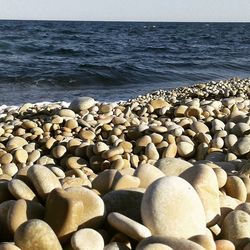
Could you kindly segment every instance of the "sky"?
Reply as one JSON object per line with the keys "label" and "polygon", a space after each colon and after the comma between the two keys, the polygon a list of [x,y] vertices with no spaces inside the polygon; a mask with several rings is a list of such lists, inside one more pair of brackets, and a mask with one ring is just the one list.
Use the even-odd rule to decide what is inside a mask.
{"label": "sky", "polygon": [[226,22],[224,21],[239,22],[250,22],[250,0],[0,0],[0,19],[14,19],[49,20],[60,20],[117,21],[193,21]]}

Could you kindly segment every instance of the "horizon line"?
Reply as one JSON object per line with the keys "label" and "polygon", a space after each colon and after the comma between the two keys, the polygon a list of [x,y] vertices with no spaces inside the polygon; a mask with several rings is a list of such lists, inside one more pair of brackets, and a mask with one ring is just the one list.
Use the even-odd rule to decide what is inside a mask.
{"label": "horizon line", "polygon": [[32,19],[12,18],[0,18],[0,21],[43,21],[66,22],[115,22],[124,23],[128,22],[141,23],[250,23],[250,21],[210,21],[203,20],[201,21],[185,21],[163,20],[90,20],[70,19]]}

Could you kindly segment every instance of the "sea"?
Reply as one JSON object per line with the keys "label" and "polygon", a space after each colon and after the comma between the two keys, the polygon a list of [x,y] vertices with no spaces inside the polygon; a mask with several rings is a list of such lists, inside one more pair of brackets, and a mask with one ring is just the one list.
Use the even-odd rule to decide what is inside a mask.
{"label": "sea", "polygon": [[176,87],[205,82],[229,79],[235,77],[246,78],[250,77],[250,23],[168,23],[124,22],[79,22],[57,21],[16,21],[0,20],[0,105],[20,105],[24,103],[51,102],[60,101],[71,102],[75,97],[84,96],[89,96],[99,101],[109,102],[125,100],[154,91],[161,89],[168,90]]}

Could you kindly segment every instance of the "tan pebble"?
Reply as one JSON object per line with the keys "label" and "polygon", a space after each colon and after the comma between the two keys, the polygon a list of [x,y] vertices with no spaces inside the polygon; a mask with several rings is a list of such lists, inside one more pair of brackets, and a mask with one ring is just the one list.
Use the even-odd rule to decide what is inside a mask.
{"label": "tan pebble", "polygon": [[183,160],[180,158],[163,158],[159,160],[154,164],[154,165],[158,168],[167,176],[177,176],[187,169],[193,166],[190,162]]}
{"label": "tan pebble", "polygon": [[57,188],[61,188],[61,185],[58,179],[53,173],[53,172],[46,167],[39,165],[35,164],[37,165],[34,165],[29,168],[27,173],[29,177],[36,189],[36,190],[40,196],[40,197],[45,198],[53,189]]}
{"label": "tan pebble", "polygon": [[114,180],[120,178],[121,174],[116,170],[106,170],[102,172],[92,181],[92,187],[97,190],[102,194],[104,194],[111,190],[111,188],[113,184]]}
{"label": "tan pebble", "polygon": [[17,149],[15,152],[14,157],[15,161],[21,163],[26,163],[28,158],[28,153],[23,149]]}
{"label": "tan pebble", "polygon": [[46,165],[50,164],[55,165],[55,161],[53,157],[45,155],[43,156],[42,156],[35,162],[38,164],[46,166]]}
{"label": "tan pebble", "polygon": [[191,124],[191,128],[194,132],[199,133],[207,133],[209,132],[209,128],[204,123],[200,122],[196,121],[198,122],[194,122]]}
{"label": "tan pebble", "polygon": [[110,149],[109,148],[104,142],[97,142],[94,146],[93,150],[95,154],[99,154]]}
{"label": "tan pebble", "polygon": [[[50,249],[57,250],[62,250],[62,248],[55,234],[48,224],[41,220],[35,219],[31,220],[29,220],[21,225],[16,231],[14,237],[15,244],[22,249],[29,250],[46,250]],[[36,246],[35,248],[33,247]]]}
{"label": "tan pebble", "polygon": [[160,178],[165,176],[165,174],[160,170],[154,166],[149,164],[141,164],[135,171],[134,175],[138,177],[140,180],[140,187],[145,188],[146,188],[152,183],[156,180]]}
{"label": "tan pebble", "polygon": [[243,211],[239,210],[235,210],[235,211],[230,212],[225,218],[222,225],[222,235],[223,239],[226,239],[232,241],[236,247],[236,249],[242,249],[242,245],[243,246],[247,243],[249,238],[250,238],[250,233],[248,229],[250,226],[250,215],[247,213]]}
{"label": "tan pebble", "polygon": [[115,228],[119,231],[132,238],[139,241],[150,236],[151,236],[151,234],[150,230],[143,225],[119,213],[113,212],[108,215],[108,222]]}
{"label": "tan pebble", "polygon": [[130,248],[123,243],[119,242],[113,242],[109,243],[109,244],[105,246],[103,250],[128,250],[132,249]]}
{"label": "tan pebble", "polygon": [[94,192],[84,187],[74,187],[66,189],[67,192],[71,193],[79,198],[82,202],[84,206],[84,210],[82,223],[79,227],[89,227],[98,228],[103,221],[104,220],[105,212],[105,208],[103,200]]}
{"label": "tan pebble", "polygon": [[86,167],[88,163],[87,162],[86,160],[80,157],[74,156],[70,156],[72,157],[67,158],[66,165],[69,169],[73,169],[78,168],[78,169],[84,167]]}
{"label": "tan pebble", "polygon": [[150,243],[143,247],[143,250],[172,250],[174,249],[164,244],[160,243]]}
{"label": "tan pebble", "polygon": [[214,225],[217,221],[220,215],[219,189],[216,175],[212,169],[208,166],[204,165],[199,165],[201,166],[196,166],[189,168],[183,172],[180,176],[182,178],[189,182],[194,188],[198,194],[200,198],[203,205],[206,216],[206,222],[208,226],[210,226]]}
{"label": "tan pebble", "polygon": [[84,206],[79,197],[62,189],[54,189],[48,196],[46,204],[46,208],[44,220],[48,223],[56,234],[59,240],[63,242],[70,238],[70,235],[76,231],[79,225],[83,223]]}
{"label": "tan pebble", "polygon": [[180,156],[185,158],[189,158],[192,157],[195,153],[194,145],[191,144],[187,142],[182,141],[177,143],[177,151],[179,155]]}
{"label": "tan pebble", "polygon": [[101,235],[96,231],[90,228],[83,228],[85,229],[81,229],[75,233],[74,234],[71,239],[71,245],[74,250],[103,250],[104,246],[104,241]]}
{"label": "tan pebble", "polygon": [[188,107],[189,106],[183,105],[178,106],[175,110],[175,116],[180,117],[185,116],[185,113]]}
{"label": "tan pebble", "polygon": [[12,162],[13,158],[12,154],[8,153],[3,154],[0,158],[0,164],[8,164]]}
{"label": "tan pebble", "polygon": [[123,148],[125,153],[131,153],[133,149],[133,147],[132,143],[131,143],[127,141],[123,141],[118,145],[121,146]]}
{"label": "tan pebble", "polygon": [[213,168],[214,173],[215,172],[217,179],[218,183],[218,187],[220,188],[224,187],[227,181],[227,175],[226,171],[221,168]]}
{"label": "tan pebble", "polygon": [[[206,220],[203,206],[199,197],[194,188],[186,181],[179,177],[171,176],[161,178],[152,183],[147,189],[143,197],[141,208],[141,212],[143,224],[149,228],[153,235],[157,235],[179,237],[188,238],[200,234],[205,234],[206,224]],[[186,213],[187,209],[189,212],[187,216]],[[164,197],[161,193],[164,192]]]}
{"label": "tan pebble", "polygon": [[237,136],[236,136],[233,134],[228,134],[225,138],[225,146],[230,149],[232,149],[235,144],[238,140]]}
{"label": "tan pebble", "polygon": [[9,210],[8,213],[7,220],[8,226],[10,231],[14,234],[18,227],[23,223],[30,219],[43,219],[44,217],[44,212],[45,210],[43,206],[39,203],[38,202],[26,201],[22,199],[18,199]]}
{"label": "tan pebble", "polygon": [[55,126],[53,125],[62,124],[64,120],[62,117],[56,115],[54,116],[53,117],[53,118],[51,122],[53,124],[52,128],[53,126],[53,130],[57,130],[54,128],[58,128],[58,126]]}
{"label": "tan pebble", "polygon": [[154,99],[156,100],[152,100],[151,99],[150,104],[154,109],[159,109],[165,107],[169,107],[170,105],[169,103],[162,99]]}
{"label": "tan pebble", "polygon": [[147,159],[158,160],[159,158],[159,154],[154,144],[153,143],[150,143],[146,146],[145,151],[145,155],[149,158]]}
{"label": "tan pebble", "polygon": [[12,195],[17,199],[21,199],[33,201],[38,201],[38,199],[36,195],[33,191],[27,184],[22,181],[18,179],[13,179],[9,182],[8,183],[8,188]]}
{"label": "tan pebble", "polygon": [[52,137],[51,137],[46,141],[45,145],[46,149],[51,149],[56,143],[57,142],[56,139],[55,139]]}
{"label": "tan pebble", "polygon": [[137,140],[136,145],[142,147],[146,147],[148,144],[152,142],[152,140],[150,136],[146,135],[142,137]]}
{"label": "tan pebble", "polygon": [[114,156],[123,154],[124,153],[124,149],[120,146],[116,147],[115,147],[108,150],[102,153],[102,157],[105,159],[108,159]]}
{"label": "tan pebble", "polygon": [[79,133],[79,137],[84,140],[93,140],[95,137],[95,133],[89,130],[84,130],[82,129]]}
{"label": "tan pebble", "polygon": [[217,250],[216,247],[215,243],[212,237],[211,236],[203,235],[198,235],[194,236],[188,239],[195,242],[203,247],[204,249],[209,250]]}
{"label": "tan pebble", "polygon": [[35,122],[28,120],[26,121],[24,121],[21,126],[26,129],[31,129],[37,127],[37,124]]}
{"label": "tan pebble", "polygon": [[[137,245],[136,250],[143,250],[148,248],[145,248],[149,245],[157,243],[159,243],[167,246],[171,249],[181,250],[181,249],[204,250],[204,248],[198,244],[190,240],[184,239],[185,238],[180,238],[165,236],[152,236],[140,241],[141,242]],[[164,250],[166,249],[164,248],[163,248]],[[153,249],[151,248],[153,250],[154,248]]]}
{"label": "tan pebble", "polygon": [[247,154],[249,151],[250,153],[250,136],[248,135],[245,136],[240,138],[239,137],[236,143],[234,145],[232,149],[233,153],[237,155],[237,156],[241,156]]}
{"label": "tan pebble", "polygon": [[219,240],[216,240],[215,242],[216,246],[216,250],[235,250],[235,246],[234,245],[231,241],[223,239]]}
{"label": "tan pebble", "polygon": [[113,187],[112,188],[113,190],[126,189],[131,188],[135,188],[139,187],[140,183],[140,179],[134,176],[128,175],[124,175],[120,177],[117,181],[113,183]]}
{"label": "tan pebble", "polygon": [[169,144],[167,148],[163,151],[162,156],[162,158],[169,158],[167,157],[174,158],[176,156],[177,152],[177,145],[174,143],[170,143],[172,144]]}
{"label": "tan pebble", "polygon": [[244,183],[246,187],[247,193],[247,197],[246,202],[250,202],[250,178],[246,176],[241,176],[241,178]]}
{"label": "tan pebble", "polygon": [[41,157],[41,154],[39,150],[34,150],[30,153],[29,153],[27,161],[30,162],[34,163],[35,162]]}
{"label": "tan pebble", "polygon": [[202,111],[202,109],[198,107],[192,106],[191,106],[187,108],[185,112],[185,116],[189,117],[193,117],[191,116],[198,118],[200,118]]}
{"label": "tan pebble", "polygon": [[52,149],[52,153],[53,157],[58,158],[56,159],[63,157],[64,155],[67,151],[66,147],[62,145],[59,145],[57,146]]}
{"label": "tan pebble", "polygon": [[10,164],[2,165],[2,168],[3,174],[6,174],[12,177],[18,172],[18,168],[16,164],[14,163],[8,163]]}
{"label": "tan pebble", "polygon": [[247,197],[247,193],[246,186],[245,186],[243,181],[237,176],[228,176],[226,184],[224,188],[225,188],[227,194],[234,198],[238,199],[243,202],[245,202]]}
{"label": "tan pebble", "polygon": [[78,127],[78,122],[74,119],[68,119],[65,123],[65,127],[66,127],[73,130],[74,129]]}
{"label": "tan pebble", "polygon": [[21,137],[16,136],[8,140],[7,144],[6,145],[6,149],[8,152],[12,150],[23,146],[29,143],[24,139]]}
{"label": "tan pebble", "polygon": [[22,250],[13,243],[15,242],[3,242],[1,243],[0,244],[0,250]]}
{"label": "tan pebble", "polygon": [[58,116],[65,117],[69,117],[74,118],[76,115],[74,111],[69,109],[61,109],[58,114],[60,115]]}

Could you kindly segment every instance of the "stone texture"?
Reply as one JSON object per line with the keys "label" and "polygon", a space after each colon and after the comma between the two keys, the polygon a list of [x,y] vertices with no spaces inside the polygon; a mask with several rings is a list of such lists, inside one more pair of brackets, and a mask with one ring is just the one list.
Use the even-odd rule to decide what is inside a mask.
{"label": "stone texture", "polygon": [[41,220],[35,219],[31,220],[29,220],[21,225],[16,231],[14,237],[15,244],[23,250],[46,250],[50,249],[57,250],[62,250],[62,248],[55,234],[48,224]]}
{"label": "stone texture", "polygon": [[167,176],[178,176],[184,171],[188,168],[193,166],[192,164],[186,161],[179,158],[163,158],[159,160],[154,164],[157,168],[158,168]]}
{"label": "stone texture", "polygon": [[32,182],[38,193],[42,198],[46,198],[46,197],[53,189],[57,188],[61,188],[61,185],[58,179],[51,170],[50,171],[47,167],[40,165],[34,165],[29,168],[27,173],[29,178]]}
{"label": "stone texture", "polygon": [[102,237],[98,232],[94,230],[89,228],[84,228],[86,229],[81,229],[75,233],[74,234],[71,238],[71,245],[74,250],[103,250],[104,246],[104,241]]}
{"label": "stone texture", "polygon": [[150,230],[143,225],[129,218],[128,217],[116,212],[113,212],[108,215],[107,219],[110,224],[111,225],[116,229],[121,232],[135,240],[140,241],[140,240],[151,236],[151,234]]}
{"label": "stone texture", "polygon": [[157,235],[177,237],[188,238],[200,234],[205,234],[206,224],[206,220],[204,210],[200,198],[192,186],[185,180],[179,177],[172,176],[170,177],[164,177],[153,182],[147,189],[143,197],[141,208],[141,212],[143,224],[149,228],[153,235]]}
{"label": "stone texture", "polygon": [[220,215],[219,189],[216,175],[211,167],[204,165],[198,165],[193,167],[189,168],[183,172],[180,176],[182,178],[189,182],[194,188],[199,196],[203,205],[205,211],[206,217],[206,222],[208,226],[210,226],[214,225],[217,221]]}
{"label": "stone texture", "polygon": [[136,168],[134,175],[138,177],[140,180],[140,187],[143,188],[147,188],[151,183],[160,178],[165,176],[165,174],[160,170],[156,167],[150,164],[142,164]]}

